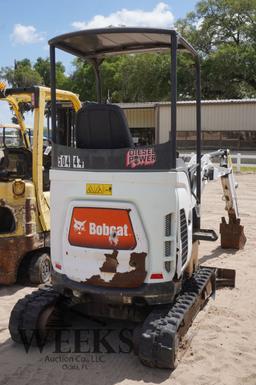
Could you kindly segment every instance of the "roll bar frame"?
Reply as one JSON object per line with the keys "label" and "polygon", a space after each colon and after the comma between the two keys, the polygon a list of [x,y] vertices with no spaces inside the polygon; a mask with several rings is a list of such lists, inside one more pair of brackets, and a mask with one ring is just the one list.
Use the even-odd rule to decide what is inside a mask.
{"label": "roll bar frame", "polygon": [[[196,100],[196,142],[197,164],[197,202],[200,206],[201,198],[201,99],[200,64],[199,56],[193,47],[181,36],[174,30],[146,28],[106,28],[102,29],[88,30],[74,32],[55,37],[49,41],[50,49],[50,65],[51,87],[52,119],[52,138],[54,143],[56,143],[56,63],[55,50],[58,48],[79,57],[86,59],[93,64],[96,80],[97,101],[101,103],[101,88],[100,65],[106,56],[120,55],[121,54],[141,52],[149,52],[170,49],[171,53],[171,127],[170,131],[171,157],[171,168],[176,170],[176,155],[177,117],[177,50],[184,50],[190,53],[193,57],[195,61],[195,78]],[[127,37],[130,34],[152,34],[161,36],[170,35],[170,43],[166,43],[159,39],[159,42],[150,43],[146,42],[133,44],[131,42],[124,44],[115,44],[112,48],[106,47],[97,48],[97,37],[103,34],[109,35],[116,34]],[[86,49],[86,44],[81,51],[81,39],[77,49],[75,39],[84,37],[92,43],[96,42],[94,51]]]}

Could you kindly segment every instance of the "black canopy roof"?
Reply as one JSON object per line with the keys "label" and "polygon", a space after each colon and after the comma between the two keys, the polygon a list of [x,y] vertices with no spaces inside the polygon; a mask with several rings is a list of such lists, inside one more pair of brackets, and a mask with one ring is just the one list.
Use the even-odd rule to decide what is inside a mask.
{"label": "black canopy roof", "polygon": [[82,58],[101,59],[107,56],[112,56],[124,53],[130,53],[154,51],[158,51],[170,49],[172,36],[177,35],[177,41],[178,49],[183,49],[189,51],[193,56],[197,56],[197,54],[193,47],[174,30],[147,28],[134,28],[123,27],[119,28],[111,28],[95,29],[78,31],[58,36],[50,40],[49,44],[67,52]]}

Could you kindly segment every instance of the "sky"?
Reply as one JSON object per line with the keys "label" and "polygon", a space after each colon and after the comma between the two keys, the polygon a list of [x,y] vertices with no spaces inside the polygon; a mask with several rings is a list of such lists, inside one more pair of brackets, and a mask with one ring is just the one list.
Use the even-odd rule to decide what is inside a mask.
{"label": "sky", "polygon": [[[40,0],[0,0],[0,67],[13,66],[15,60],[20,60],[26,58],[30,59],[33,64],[39,56],[45,58],[49,55],[48,40],[58,35],[82,29],[122,25],[148,27],[171,28],[177,19],[185,17],[187,13],[193,10],[198,0],[117,0]],[[65,66],[67,74],[72,71],[72,56],[57,50],[57,60],[61,60]],[[10,112],[7,103],[0,102],[0,122],[10,122]],[[28,117],[27,124],[32,125],[32,118]]]}
{"label": "sky", "polygon": [[[111,25],[144,26],[170,28],[178,18],[184,17],[186,13],[194,9],[197,0],[128,0],[92,0],[88,1],[84,0],[28,0],[24,1],[20,0],[0,0],[0,67],[5,66],[13,66],[15,58],[17,60],[28,58],[33,62],[38,56],[47,57],[49,51],[47,42],[51,38],[57,35],[81,29],[103,27]],[[58,59],[62,60],[68,73],[72,70],[71,61],[71,57],[66,54],[59,54]]]}

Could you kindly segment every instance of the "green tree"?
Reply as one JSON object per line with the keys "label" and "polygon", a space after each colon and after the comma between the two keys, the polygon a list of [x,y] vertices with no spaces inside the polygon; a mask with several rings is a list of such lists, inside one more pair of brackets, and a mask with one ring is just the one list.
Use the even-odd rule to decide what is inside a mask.
{"label": "green tree", "polygon": [[87,101],[96,100],[95,78],[93,69],[91,65],[87,62],[81,59],[75,59],[73,63],[74,69],[70,77],[70,90],[78,94],[79,94],[81,100]]}
{"label": "green tree", "polygon": [[130,55],[124,56],[120,62],[120,69],[117,77],[119,86],[119,90],[116,90],[117,97],[123,102],[138,102],[166,100],[169,98],[170,92],[170,55],[160,54],[141,54],[139,55]]}
{"label": "green tree", "polygon": [[237,45],[244,43],[256,43],[256,0],[202,0],[197,3],[195,11],[188,13],[186,17],[177,21],[176,26],[180,33],[192,43],[196,49],[200,50],[202,54],[208,54],[215,50],[225,42]]}
{"label": "green tree", "polygon": [[[189,13],[185,18],[177,21],[176,28],[200,53],[202,67],[202,98],[232,98],[255,97],[256,79],[256,12],[256,0],[200,0],[196,6],[194,11]],[[113,102],[130,102],[170,100],[170,53],[166,54],[151,54],[129,55],[105,59],[101,65],[103,101],[110,95]],[[56,62],[56,73],[57,87],[70,90],[79,94],[82,100],[96,100],[96,95],[94,70],[90,63],[80,59],[76,59],[73,64],[74,68],[70,76],[65,73],[65,68],[61,62]],[[4,77],[11,86],[28,86],[37,84],[50,85],[50,64],[49,59],[38,58],[34,65],[27,59],[17,62],[15,68],[7,67],[1,69],[0,76]],[[184,100],[194,98],[194,64],[190,56],[181,52],[178,56],[178,99]]]}
{"label": "green tree", "polygon": [[232,98],[253,97],[256,95],[255,91],[256,79],[255,59],[256,45],[256,0],[204,0],[199,1],[194,12],[190,12],[185,19],[177,20],[176,27],[184,37],[185,36],[200,53],[202,61],[202,89],[204,98]]}
{"label": "green tree", "polygon": [[204,61],[202,65],[202,76],[203,94],[211,99],[220,98],[239,98],[256,97],[256,70],[255,66],[256,58],[256,49],[250,44],[242,44],[237,47],[233,45],[227,45],[223,44]]}
{"label": "green tree", "polygon": [[[43,84],[48,87],[50,86],[50,62],[49,58],[44,59],[40,57],[36,59],[36,61],[33,68],[37,71],[43,80]],[[69,78],[65,73],[65,68],[63,64],[59,61],[57,62],[56,63],[56,84],[58,88],[63,89],[68,89],[70,86]]]}
{"label": "green tree", "polygon": [[[110,94],[112,102],[139,102],[169,100],[171,87],[170,80],[170,54],[142,54],[138,55],[129,55],[118,57],[109,58],[103,61],[100,69],[102,80],[102,96],[105,101]],[[94,70],[90,64],[77,58],[74,63],[75,68],[71,76],[70,82],[72,91],[78,93],[82,100],[96,100],[96,95]],[[194,72],[193,61],[186,54],[181,54],[178,59],[179,63],[178,80],[178,97],[182,99],[194,98]]]}
{"label": "green tree", "polygon": [[2,68],[0,72],[0,76],[4,79],[13,87],[29,87],[33,85],[43,85],[43,80],[39,73],[33,68],[29,59],[25,59],[15,62],[14,68],[10,67],[6,67]]}
{"label": "green tree", "polygon": [[[13,87],[27,87],[31,86],[38,85],[50,86],[50,63],[49,58],[44,59],[40,57],[36,61],[34,65],[32,65],[29,59],[24,59],[20,61],[16,61],[14,67],[7,67],[1,68],[0,72],[0,76],[4,79]],[[56,83],[58,88],[63,89],[70,89],[70,81],[69,76],[65,74],[65,66],[60,62],[56,62]]]}

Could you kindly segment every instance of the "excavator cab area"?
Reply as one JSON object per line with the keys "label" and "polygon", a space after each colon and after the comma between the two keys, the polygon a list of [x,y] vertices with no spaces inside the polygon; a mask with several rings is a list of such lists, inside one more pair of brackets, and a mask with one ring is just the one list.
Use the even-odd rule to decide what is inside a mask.
{"label": "excavator cab area", "polygon": [[[50,97],[50,88],[36,86],[27,88],[2,88],[0,95],[0,103],[6,103],[17,124],[5,124],[0,133],[0,256],[0,284],[14,284],[17,279],[21,282],[29,282],[34,284],[43,283],[49,280],[51,272],[50,249],[50,182],[49,175],[51,164],[51,148],[50,111],[49,107]],[[68,109],[74,111],[81,106],[78,97],[74,94],[58,90],[57,95],[59,116],[57,124],[66,119],[66,124],[71,125],[73,121],[68,121],[66,116]],[[32,111],[30,118],[32,127],[28,128],[24,116],[24,111]]]}

